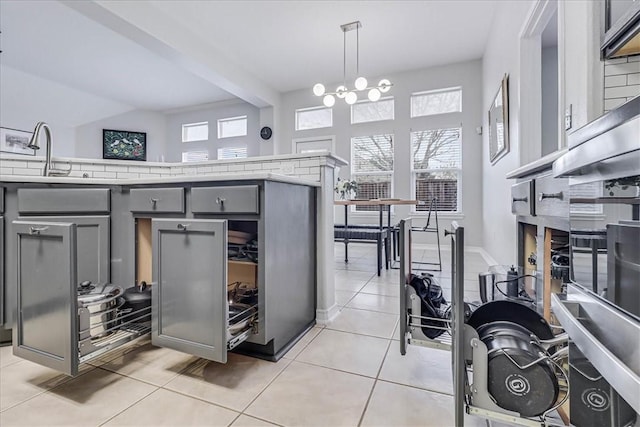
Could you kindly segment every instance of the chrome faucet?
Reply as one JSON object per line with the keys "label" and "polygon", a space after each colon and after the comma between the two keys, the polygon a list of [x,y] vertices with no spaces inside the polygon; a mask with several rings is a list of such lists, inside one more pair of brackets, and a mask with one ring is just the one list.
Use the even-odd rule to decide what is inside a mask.
{"label": "chrome faucet", "polygon": [[71,167],[67,170],[53,169],[51,163],[52,139],[51,134],[51,130],[48,124],[44,122],[38,122],[35,128],[32,136],[27,147],[36,150],[40,149],[39,140],[40,132],[43,128],[45,132],[47,146],[46,153],[46,160],[43,172],[43,176],[68,176],[71,171]]}

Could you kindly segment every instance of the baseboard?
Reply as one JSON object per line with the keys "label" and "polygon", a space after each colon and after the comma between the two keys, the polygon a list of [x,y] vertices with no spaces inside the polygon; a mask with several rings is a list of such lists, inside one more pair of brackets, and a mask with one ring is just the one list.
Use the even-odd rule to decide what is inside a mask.
{"label": "baseboard", "polygon": [[484,248],[480,247],[473,247],[473,249],[468,249],[470,250],[478,253],[484,258],[488,265],[492,266],[495,265],[499,265],[499,264]]}
{"label": "baseboard", "polygon": [[334,305],[328,309],[324,310],[325,309],[316,309],[316,323],[320,325],[326,325],[335,319],[339,313],[340,309],[338,305],[334,303]]}

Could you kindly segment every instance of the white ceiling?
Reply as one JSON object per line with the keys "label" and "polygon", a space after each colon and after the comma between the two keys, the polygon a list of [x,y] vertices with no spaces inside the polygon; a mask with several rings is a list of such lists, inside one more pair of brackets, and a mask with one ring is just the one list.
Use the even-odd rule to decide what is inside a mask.
{"label": "white ceiling", "polygon": [[[309,88],[316,82],[337,82],[343,79],[343,35],[339,25],[359,19],[363,25],[360,31],[360,72],[366,76],[383,76],[390,73],[458,62],[482,57],[498,0],[361,1],[180,1],[158,0],[145,3],[143,7],[156,8],[180,26],[185,26],[233,63],[280,92]],[[110,29],[103,26],[61,3],[53,1],[0,1],[2,64],[80,90],[137,108],[160,111],[234,98],[231,94]],[[348,60],[355,57],[355,31],[347,34]]]}

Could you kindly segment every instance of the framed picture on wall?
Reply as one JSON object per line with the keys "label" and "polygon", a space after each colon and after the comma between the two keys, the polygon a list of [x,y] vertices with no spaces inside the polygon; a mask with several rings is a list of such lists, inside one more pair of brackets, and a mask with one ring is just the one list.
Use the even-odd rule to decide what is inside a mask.
{"label": "framed picture on wall", "polygon": [[488,112],[490,160],[492,164],[496,162],[509,152],[509,121],[508,75],[505,74],[495,97],[493,100]]}
{"label": "framed picture on wall", "polygon": [[8,153],[26,155],[35,156],[35,150],[28,147],[30,139],[33,133],[32,132],[8,128],[0,127],[0,151]]}
{"label": "framed picture on wall", "polygon": [[131,160],[146,161],[146,133],[129,131],[103,129],[103,159]]}

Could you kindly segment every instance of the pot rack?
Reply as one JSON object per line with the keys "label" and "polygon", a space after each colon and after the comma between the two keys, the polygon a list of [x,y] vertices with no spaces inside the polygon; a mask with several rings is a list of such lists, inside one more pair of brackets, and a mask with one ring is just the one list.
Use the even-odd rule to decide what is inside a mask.
{"label": "pot rack", "polygon": [[[562,398],[553,406],[539,417],[523,417],[518,413],[499,407],[492,398],[488,390],[488,349],[479,337],[475,329],[465,323],[464,284],[464,228],[453,222],[450,230],[445,230],[444,234],[451,237],[452,265],[452,282],[451,315],[449,320],[420,316],[420,300],[411,286],[407,285],[407,278],[412,274],[411,261],[411,219],[400,220],[399,227],[400,283],[400,311],[401,315],[400,330],[400,353],[406,355],[407,344],[452,351],[452,364],[455,426],[464,427],[465,414],[481,417],[487,420],[529,427],[560,427],[565,425],[556,410],[565,403],[569,395],[569,382],[567,374],[558,361],[567,355],[568,346],[552,355],[545,354],[525,366],[520,366],[507,352],[503,352],[517,368],[523,370],[543,360],[548,360],[558,374]],[[434,339],[428,338],[422,331],[421,320],[437,321],[443,324],[444,333]],[[567,341],[564,334],[553,340],[537,342],[545,349]],[[408,314],[407,308],[411,308],[411,314]],[[441,328],[436,326],[429,326],[433,328]]]}

